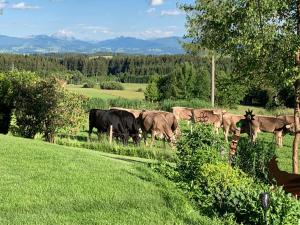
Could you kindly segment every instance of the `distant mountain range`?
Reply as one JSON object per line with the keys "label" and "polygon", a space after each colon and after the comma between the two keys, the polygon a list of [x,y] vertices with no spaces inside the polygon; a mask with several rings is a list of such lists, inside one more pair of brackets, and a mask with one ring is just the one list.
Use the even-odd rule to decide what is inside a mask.
{"label": "distant mountain range", "polygon": [[120,37],[113,39],[106,40],[98,42],[91,42],[79,40],[72,38],[65,38],[54,36],[40,35],[23,38],[12,37],[0,35],[0,53],[15,53],[22,54],[45,53],[66,53],[68,52],[85,53],[108,52],[113,53],[142,54],[150,54],[154,55],[169,54],[182,54],[184,51],[179,42],[184,40],[181,38],[176,36],[164,38],[150,39],[146,40],[129,37]]}

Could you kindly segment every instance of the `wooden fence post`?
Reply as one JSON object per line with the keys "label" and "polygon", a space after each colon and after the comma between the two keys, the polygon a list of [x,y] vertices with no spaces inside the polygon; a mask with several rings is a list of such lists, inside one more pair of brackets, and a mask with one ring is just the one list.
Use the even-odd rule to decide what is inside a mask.
{"label": "wooden fence post", "polygon": [[113,129],[113,127],[114,126],[110,125],[109,139],[110,146],[112,143]]}

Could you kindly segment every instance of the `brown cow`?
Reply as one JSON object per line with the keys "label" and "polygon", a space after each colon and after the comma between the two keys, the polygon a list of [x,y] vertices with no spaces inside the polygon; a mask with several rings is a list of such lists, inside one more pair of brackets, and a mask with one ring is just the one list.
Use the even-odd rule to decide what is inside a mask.
{"label": "brown cow", "polygon": [[276,138],[278,146],[281,147],[283,146],[283,136],[287,133],[294,133],[294,116],[292,115],[284,115],[280,116],[277,116],[277,118],[282,120],[286,122],[287,124],[287,126],[281,131],[277,131]]}
{"label": "brown cow", "polygon": [[178,122],[176,117],[173,113],[164,111],[159,111],[155,110],[153,111],[147,111],[149,112],[153,112],[162,114],[166,119],[169,125],[169,126],[176,137],[177,139],[180,135],[180,130]]}
{"label": "brown cow", "polygon": [[211,124],[215,127],[217,133],[218,133],[218,129],[222,126],[223,120],[223,116],[226,111],[225,110],[217,109],[193,109],[192,112],[192,118],[194,122],[199,122]]}
{"label": "brown cow", "polygon": [[193,108],[179,107],[172,107],[172,112],[175,116],[177,120],[192,120],[192,112]]}
{"label": "brown cow", "polygon": [[142,110],[133,109],[129,109],[118,107],[111,107],[110,109],[124,110],[129,112],[133,114],[136,119],[137,119],[142,111]]}
{"label": "brown cow", "polygon": [[139,119],[141,123],[141,127],[143,132],[144,141],[146,145],[146,142],[147,134],[151,132],[151,145],[149,146],[152,146],[155,139],[156,138],[164,139],[164,141],[166,140],[171,143],[171,144],[175,142],[175,137],[169,124],[166,118],[161,112],[157,111],[144,111],[140,114]]}
{"label": "brown cow", "polygon": [[[225,139],[228,143],[228,137],[229,133],[232,133],[237,130],[237,128],[236,124],[241,120],[245,118],[244,115],[236,115],[229,113],[225,113],[223,116],[223,124],[222,122],[224,133]],[[244,133],[244,131],[241,131],[241,133]]]}
{"label": "brown cow", "polygon": [[277,185],[282,186],[283,186],[283,188],[286,192],[291,193],[295,196],[299,196],[300,194],[300,175],[296,174],[292,174],[285,171],[281,171],[278,167],[277,162],[275,157],[273,157],[270,161],[268,166],[269,172],[269,179],[271,179],[275,178],[276,182]]}
{"label": "brown cow", "polygon": [[[285,130],[289,129],[291,126],[288,122],[282,119],[270,116],[255,116],[253,121],[251,122],[252,126],[252,137],[253,141],[255,141],[259,132],[265,132],[274,133],[276,137],[276,141],[278,145],[280,145],[279,141],[282,136],[282,132]],[[249,125],[244,128],[246,129],[248,134],[250,134]]]}

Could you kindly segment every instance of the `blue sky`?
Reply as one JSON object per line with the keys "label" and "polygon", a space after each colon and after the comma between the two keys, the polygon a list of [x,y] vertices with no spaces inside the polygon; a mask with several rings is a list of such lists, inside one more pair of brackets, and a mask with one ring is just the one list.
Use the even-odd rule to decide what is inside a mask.
{"label": "blue sky", "polygon": [[186,3],[193,3],[195,0],[26,0],[22,1],[10,0],[0,0],[0,34],[19,37],[23,37],[41,34],[73,37],[84,40],[103,40],[123,36],[127,36],[147,39],[160,37],[177,36],[182,36],[185,32],[185,14],[177,9],[177,4]]}

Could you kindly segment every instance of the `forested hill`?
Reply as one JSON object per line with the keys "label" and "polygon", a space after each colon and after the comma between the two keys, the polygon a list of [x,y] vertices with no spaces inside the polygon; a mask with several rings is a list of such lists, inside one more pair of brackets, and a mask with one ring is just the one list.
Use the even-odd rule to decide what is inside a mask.
{"label": "forested hill", "polygon": [[[71,54],[30,55],[0,54],[0,71],[9,71],[13,69],[32,71],[37,73],[43,76],[47,76],[53,73],[60,74],[68,73],[74,77],[74,74],[81,75],[85,77],[96,77],[110,75],[116,76],[121,82],[135,82],[142,83],[147,82],[149,77],[153,75],[166,75],[172,73],[177,65],[187,62],[192,63],[196,69],[208,71],[211,67],[209,58],[186,55],[174,55],[152,56],[117,55],[107,57],[99,55]],[[230,69],[230,64],[228,59],[222,59],[217,64],[219,68],[225,71]]]}

